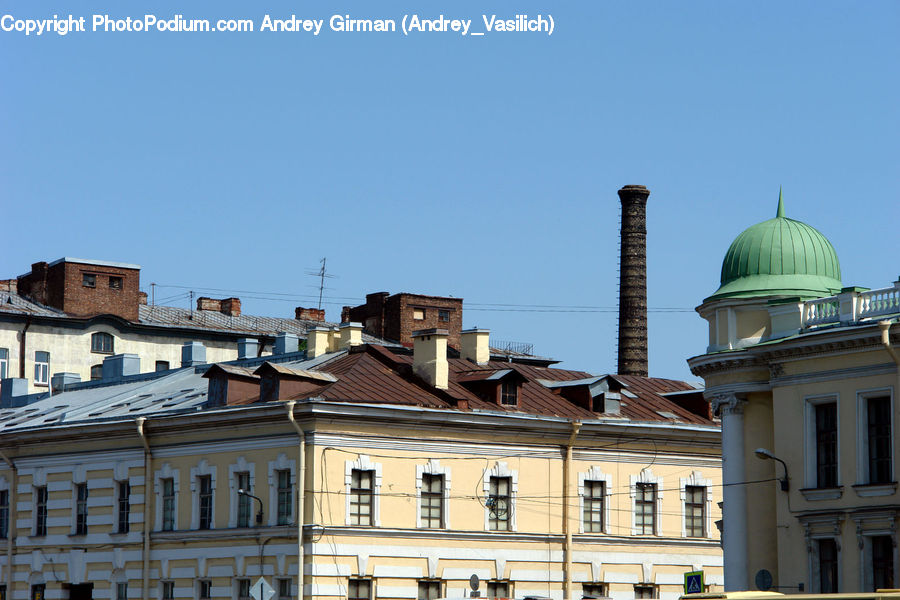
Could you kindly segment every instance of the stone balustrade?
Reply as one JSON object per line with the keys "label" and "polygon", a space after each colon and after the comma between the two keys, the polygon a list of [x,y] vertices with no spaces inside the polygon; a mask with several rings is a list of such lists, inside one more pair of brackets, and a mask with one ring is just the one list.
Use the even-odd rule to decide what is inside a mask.
{"label": "stone balustrade", "polygon": [[802,325],[804,329],[823,325],[843,323],[855,323],[861,320],[896,314],[900,313],[900,279],[891,286],[874,290],[867,290],[863,288],[846,288],[838,295],[806,301],[802,303]]}

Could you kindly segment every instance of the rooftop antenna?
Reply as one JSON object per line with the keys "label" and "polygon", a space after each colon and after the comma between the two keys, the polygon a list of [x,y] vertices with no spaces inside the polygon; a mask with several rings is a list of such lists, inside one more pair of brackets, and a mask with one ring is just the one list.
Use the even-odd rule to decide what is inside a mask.
{"label": "rooftop antenna", "polygon": [[192,320],[193,318],[193,306],[194,304],[193,299],[194,293],[192,289],[189,293],[189,304],[190,314],[189,319]]}
{"label": "rooftop antenna", "polygon": [[305,272],[308,275],[319,277],[319,297],[317,309],[321,310],[322,306],[324,289],[325,289],[325,278],[332,279],[337,276],[326,273],[326,263],[327,257],[323,257],[320,262],[321,267],[317,270],[309,270]]}

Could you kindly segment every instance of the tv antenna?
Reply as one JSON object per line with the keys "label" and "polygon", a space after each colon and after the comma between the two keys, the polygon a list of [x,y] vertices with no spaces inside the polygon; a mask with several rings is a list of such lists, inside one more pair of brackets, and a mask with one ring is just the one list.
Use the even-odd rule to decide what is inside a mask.
{"label": "tv antenna", "polygon": [[326,263],[327,257],[323,257],[320,262],[321,267],[317,270],[310,270],[306,271],[307,275],[315,276],[319,278],[319,297],[317,309],[321,310],[322,306],[324,289],[325,289],[325,279],[332,279],[337,277],[337,276],[326,273]]}

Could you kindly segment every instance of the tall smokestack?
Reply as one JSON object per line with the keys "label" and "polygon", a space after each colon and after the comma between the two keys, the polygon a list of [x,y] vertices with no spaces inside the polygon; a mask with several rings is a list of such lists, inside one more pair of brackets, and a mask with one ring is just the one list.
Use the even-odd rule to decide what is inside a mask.
{"label": "tall smokestack", "polygon": [[646,202],[650,192],[644,185],[626,185],[618,191],[622,207],[620,250],[620,294],[619,303],[618,374],[648,377],[647,297],[646,278]]}

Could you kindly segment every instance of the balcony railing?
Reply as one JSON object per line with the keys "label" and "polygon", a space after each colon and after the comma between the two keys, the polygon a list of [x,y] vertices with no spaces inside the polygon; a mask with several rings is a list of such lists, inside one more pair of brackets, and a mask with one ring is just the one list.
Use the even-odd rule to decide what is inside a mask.
{"label": "balcony railing", "polygon": [[892,286],[875,290],[859,291],[849,291],[838,295],[806,301],[802,307],[803,328],[807,328],[834,323],[853,323],[865,319],[870,319],[900,313],[900,280]]}

